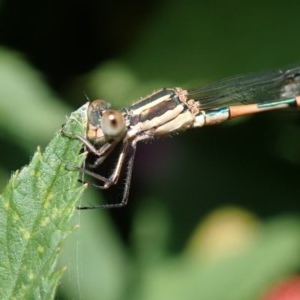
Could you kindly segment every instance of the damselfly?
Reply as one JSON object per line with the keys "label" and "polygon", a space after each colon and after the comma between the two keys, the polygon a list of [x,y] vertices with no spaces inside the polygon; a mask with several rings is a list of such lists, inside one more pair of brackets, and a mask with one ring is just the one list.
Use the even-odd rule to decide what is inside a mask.
{"label": "damselfly", "polygon": [[[119,203],[78,207],[82,209],[101,207],[121,207],[127,204],[132,171],[137,143],[174,132],[209,125],[214,125],[236,117],[267,111],[286,108],[295,108],[300,106],[300,67],[294,68],[257,74],[244,75],[231,78],[197,89],[167,88],[162,89],[121,110],[113,110],[108,103],[103,100],[97,100],[90,102],[87,112],[87,123],[86,136],[75,136],[84,143],[84,148],[90,157],[88,161],[78,170],[98,180],[98,184],[91,184],[101,189],[107,189],[118,183],[121,173],[126,171],[125,182]],[[116,148],[118,155],[110,173],[106,175],[101,174],[101,168]]]}

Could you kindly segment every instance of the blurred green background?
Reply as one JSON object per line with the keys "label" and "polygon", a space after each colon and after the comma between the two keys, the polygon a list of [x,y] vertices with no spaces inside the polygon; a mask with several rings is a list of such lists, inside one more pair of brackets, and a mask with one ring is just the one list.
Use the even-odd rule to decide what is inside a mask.
{"label": "blurred green background", "polygon": [[[68,269],[57,293],[57,299],[184,299],[266,299],[265,293],[280,280],[296,276],[300,265],[299,181],[300,161],[300,112],[278,111],[231,121],[223,125],[194,130],[138,146],[128,207],[115,210],[79,211],[73,221],[81,226],[66,243],[60,264]],[[0,5],[0,164],[0,184],[3,189],[12,171],[27,163],[38,145],[45,147],[55,132],[64,122],[65,116],[86,102],[85,93],[90,98],[102,98],[121,108],[161,87],[181,86],[187,88],[209,83],[227,76],[284,67],[300,61],[299,17],[300,1],[199,1],[195,0],[115,1],[39,1],[1,0]],[[101,194],[91,189],[84,195],[83,202],[102,201]]]}

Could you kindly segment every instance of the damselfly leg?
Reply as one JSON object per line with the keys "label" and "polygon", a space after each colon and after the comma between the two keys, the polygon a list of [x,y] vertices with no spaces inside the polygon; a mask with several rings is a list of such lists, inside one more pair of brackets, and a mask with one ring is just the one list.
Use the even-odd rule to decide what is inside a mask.
{"label": "damselfly leg", "polygon": [[[105,190],[109,188],[114,185],[120,185],[122,184],[120,200],[119,202],[101,204],[85,206],[80,206],[76,208],[81,209],[106,208],[115,208],[124,206],[127,204],[130,185],[136,148],[136,142],[130,142],[132,143],[125,142],[122,146],[121,150],[119,150],[117,161],[112,169],[112,173],[107,177],[105,177],[100,174],[101,166],[99,163],[90,165],[89,167],[83,165],[82,167],[78,169],[80,172],[93,178],[99,182],[102,182],[102,184],[96,183],[87,183],[92,187]],[[124,183],[119,183],[119,179],[122,172],[125,174],[125,178]],[[101,163],[105,161],[103,159]],[[95,169],[99,168],[99,170]]]}

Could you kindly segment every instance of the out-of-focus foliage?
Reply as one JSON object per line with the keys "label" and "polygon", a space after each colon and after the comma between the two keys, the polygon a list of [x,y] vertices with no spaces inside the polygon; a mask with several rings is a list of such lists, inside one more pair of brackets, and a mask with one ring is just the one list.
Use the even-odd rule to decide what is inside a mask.
{"label": "out-of-focus foliage", "polygon": [[39,140],[45,143],[52,136],[54,131],[59,128],[64,116],[68,114],[68,110],[64,104],[58,98],[54,96],[54,92],[50,90],[44,82],[42,76],[27,63],[20,53],[0,47],[0,89],[1,93],[0,110],[0,124],[2,131],[6,131],[12,138],[17,140],[19,144],[27,148],[35,141]]}

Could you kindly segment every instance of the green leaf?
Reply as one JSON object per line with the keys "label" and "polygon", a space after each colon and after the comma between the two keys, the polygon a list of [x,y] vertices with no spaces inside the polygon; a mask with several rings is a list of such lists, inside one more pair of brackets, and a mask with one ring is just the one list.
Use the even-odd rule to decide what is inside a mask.
{"label": "green leaf", "polygon": [[[0,299],[50,299],[54,297],[55,290],[63,270],[55,271],[55,266],[63,241],[73,229],[70,220],[76,206],[76,202],[84,190],[84,186],[77,183],[78,172],[67,169],[65,164],[80,165],[84,159],[84,155],[79,155],[80,149],[82,145],[80,141],[65,136],[61,132],[57,132],[54,138],[43,153],[38,149],[34,155],[30,164],[14,174],[10,180],[0,199]],[[86,104],[71,115],[64,128],[65,131],[83,135]]]}

